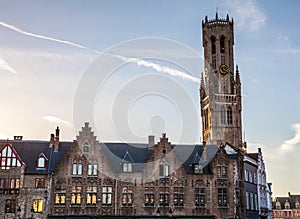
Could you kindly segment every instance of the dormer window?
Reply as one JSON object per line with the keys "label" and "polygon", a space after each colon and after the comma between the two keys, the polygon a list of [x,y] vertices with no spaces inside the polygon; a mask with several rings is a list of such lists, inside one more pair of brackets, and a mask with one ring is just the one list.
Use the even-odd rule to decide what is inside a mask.
{"label": "dormer window", "polygon": [[37,168],[46,168],[47,160],[46,156],[42,153],[43,154],[40,154],[37,160]]}
{"label": "dormer window", "polygon": [[127,150],[122,160],[122,166],[123,172],[133,172],[133,165],[134,161],[132,157],[128,151]]}
{"label": "dormer window", "polygon": [[290,209],[290,204],[288,200],[286,200],[285,203],[285,209]]}
{"label": "dormer window", "polygon": [[278,199],[276,202],[276,209],[279,210],[281,209],[281,204]]}
{"label": "dormer window", "polygon": [[194,164],[193,167],[194,165],[194,173],[197,174],[203,173],[203,169],[202,165],[198,164]]}
{"label": "dormer window", "polygon": [[0,157],[1,161],[0,165],[1,169],[10,169],[10,167],[20,167],[21,165],[21,161],[17,154],[11,145],[12,144],[7,143],[4,147],[0,152]]}
{"label": "dormer window", "polygon": [[123,172],[132,172],[132,163],[130,162],[124,162],[123,165]]}

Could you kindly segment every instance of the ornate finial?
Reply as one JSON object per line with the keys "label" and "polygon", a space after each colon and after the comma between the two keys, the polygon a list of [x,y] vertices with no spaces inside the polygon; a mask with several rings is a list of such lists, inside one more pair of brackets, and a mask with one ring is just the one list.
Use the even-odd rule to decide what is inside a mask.
{"label": "ornate finial", "polygon": [[229,15],[227,13],[226,20],[229,21]]}
{"label": "ornate finial", "polygon": [[206,15],[205,17],[205,23],[209,22],[208,21],[208,17]]}
{"label": "ornate finial", "polygon": [[218,12],[216,12],[216,20],[218,20]]}

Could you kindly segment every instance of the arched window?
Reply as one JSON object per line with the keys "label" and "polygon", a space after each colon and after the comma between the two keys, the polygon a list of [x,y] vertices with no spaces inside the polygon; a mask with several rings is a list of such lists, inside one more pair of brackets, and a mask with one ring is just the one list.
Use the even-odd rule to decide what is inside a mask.
{"label": "arched window", "polygon": [[213,35],[211,38],[211,52],[212,54],[216,54],[216,39]]}
{"label": "arched window", "polygon": [[206,108],[204,111],[204,122],[203,126],[204,124],[204,129],[207,129],[208,127],[208,111]]}
{"label": "arched window", "polygon": [[221,111],[221,124],[224,124],[222,125],[226,124],[226,111],[224,106],[222,106]]}
{"label": "arched window", "polygon": [[36,163],[37,166],[35,167],[40,168],[46,168],[47,160],[46,156],[42,153],[38,156],[37,161],[37,165]]}
{"label": "arched window", "polygon": [[220,39],[220,53],[225,53],[225,38],[223,35]]}
{"label": "arched window", "polygon": [[227,123],[228,125],[232,125],[233,123],[232,111],[231,107],[228,107],[227,112]]}

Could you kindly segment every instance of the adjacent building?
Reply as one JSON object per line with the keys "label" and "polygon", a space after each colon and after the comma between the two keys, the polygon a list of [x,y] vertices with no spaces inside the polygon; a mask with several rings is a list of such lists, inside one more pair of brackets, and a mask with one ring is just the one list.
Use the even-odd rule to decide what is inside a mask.
{"label": "adjacent building", "polygon": [[273,217],[274,219],[278,218],[283,219],[300,218],[300,195],[293,195],[290,193],[289,192],[287,197],[276,197],[273,202]]}

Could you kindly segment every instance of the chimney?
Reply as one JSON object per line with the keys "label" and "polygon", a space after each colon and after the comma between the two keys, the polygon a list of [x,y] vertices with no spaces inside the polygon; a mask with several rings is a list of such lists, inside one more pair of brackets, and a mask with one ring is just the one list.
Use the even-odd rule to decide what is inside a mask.
{"label": "chimney", "polygon": [[55,138],[53,133],[52,135],[51,133],[50,138],[49,146],[51,149],[54,145]]}
{"label": "chimney", "polygon": [[150,148],[154,146],[155,144],[155,136],[151,135],[149,135],[148,138],[148,148]]}
{"label": "chimney", "polygon": [[59,148],[59,133],[60,131],[58,126],[55,131],[56,131],[55,134],[56,132],[55,139],[54,152],[58,152]]}
{"label": "chimney", "polygon": [[14,136],[14,140],[17,140],[22,141],[23,136]]}

